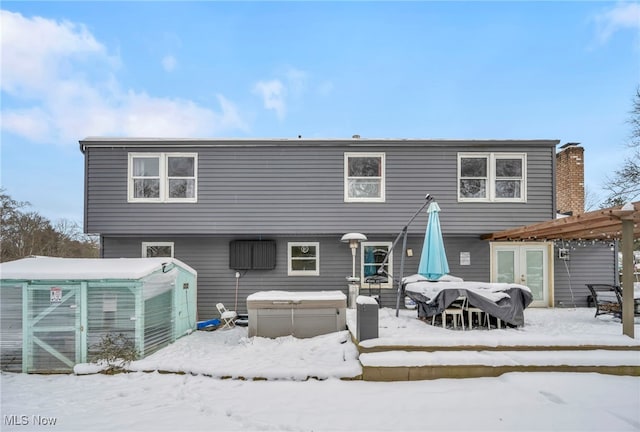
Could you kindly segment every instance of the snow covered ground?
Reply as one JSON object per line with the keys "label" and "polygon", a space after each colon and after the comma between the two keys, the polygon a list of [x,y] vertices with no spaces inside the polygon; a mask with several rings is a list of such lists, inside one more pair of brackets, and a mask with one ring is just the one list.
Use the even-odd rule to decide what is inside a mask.
{"label": "snow covered ground", "polygon": [[[201,376],[151,373],[133,373],[113,376],[49,376],[2,374],[2,431],[56,430],[61,431],[397,431],[425,430],[548,431],[554,430],[597,431],[636,431],[640,429],[640,378],[611,376],[595,374],[545,373],[510,373],[497,378],[488,378],[381,383],[331,379],[323,381],[257,381],[223,380]],[[44,426],[37,423],[39,418],[57,422],[53,426]],[[10,425],[8,420],[16,418],[23,425]]]}
{"label": "snow covered ground", "polygon": [[[231,330],[199,331],[180,339],[173,344],[146,358],[132,363],[129,368],[134,371],[166,371],[208,375],[214,377],[283,379],[288,380],[303,380],[308,377],[325,378],[345,378],[359,376],[362,371],[356,346],[352,343],[348,330],[307,339],[297,339],[291,336],[274,339],[262,338],[248,338],[246,327],[237,327]],[[640,346],[640,321],[635,327],[636,339],[631,339],[623,335],[620,321],[609,316],[594,317],[594,310],[589,308],[565,309],[527,309],[525,313],[525,326],[520,328],[455,331],[427,324],[417,319],[415,311],[400,309],[400,317],[395,317],[395,309],[383,308],[379,312],[379,338],[362,341],[361,346],[368,347],[393,345],[440,346],[470,345],[503,346],[527,345],[536,346],[615,345]],[[387,366],[414,365],[421,361],[430,364],[460,364],[460,353],[453,351],[434,354],[427,353],[363,354],[360,360],[370,365],[382,362]],[[632,359],[640,366],[640,352],[603,353],[574,352],[565,354],[582,362],[589,361],[593,364],[608,364],[612,362]],[[493,362],[517,361],[512,359],[505,360],[505,353],[494,353],[489,356],[484,353],[465,352],[462,356],[467,365],[477,358],[481,365]],[[531,364],[556,364],[559,359],[557,353],[529,353]],[[97,369],[92,365],[80,365],[75,368],[77,373],[90,373]],[[355,310],[347,310],[347,323],[350,328],[355,329]],[[526,363],[526,355],[520,352],[517,357]]]}
{"label": "snow covered ground", "polygon": [[[181,372],[186,374],[170,374],[137,372],[112,376],[98,375],[66,375],[48,376],[2,373],[1,378],[2,431],[55,430],[184,431],[201,430],[234,431],[257,430],[295,431],[342,430],[358,431],[389,430],[600,430],[605,431],[640,430],[640,378],[583,373],[509,373],[497,378],[455,379],[385,383],[339,380],[361,373],[356,350],[347,331],[308,339],[285,337],[276,339],[246,338],[246,328],[239,327],[231,330],[200,331],[187,336],[149,357],[130,364],[133,371],[159,370]],[[470,340],[496,344],[517,345],[598,344],[639,345],[640,325],[636,324],[636,340],[622,335],[620,322],[606,317],[593,318],[593,309],[580,309],[529,309],[525,312],[526,326],[520,329],[453,331],[430,326],[416,319],[415,312],[402,310],[399,319],[391,308],[380,310],[380,337],[368,343],[401,345],[430,343],[438,345],[469,344]],[[543,361],[552,362],[554,353],[539,354]],[[78,372],[90,372],[91,365],[80,365]],[[353,327],[355,315],[349,310],[348,322]],[[220,377],[244,377],[250,380],[224,379]]]}
{"label": "snow covered ground", "polygon": [[[620,320],[608,315],[594,316],[595,308],[530,308],[525,310],[525,327],[502,329],[480,329],[457,331],[429,325],[416,319],[416,311],[400,309],[400,317],[395,317],[395,308],[381,308],[379,315],[379,338],[361,342],[361,345],[368,347],[387,345],[447,346],[468,345],[505,346],[523,345],[538,346],[615,345],[640,345],[640,317],[635,318],[635,340],[622,335],[622,326]],[[355,311],[348,310],[348,322],[350,327],[355,328]]]}

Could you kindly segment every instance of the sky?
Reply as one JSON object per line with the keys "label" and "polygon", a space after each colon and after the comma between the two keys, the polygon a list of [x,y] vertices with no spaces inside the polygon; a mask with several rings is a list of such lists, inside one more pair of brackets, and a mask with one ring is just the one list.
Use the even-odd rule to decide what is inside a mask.
{"label": "sky", "polygon": [[225,2],[211,1],[186,2],[3,1],[1,6],[1,126],[1,186],[13,199],[30,202],[32,209],[53,221],[83,222],[84,160],[77,141],[89,136],[255,138],[349,138],[356,133],[364,138],[547,139],[581,143],[585,148],[585,182],[588,193],[599,202],[606,197],[602,187],[629,152],[630,112],[640,80],[640,2],[515,2],[382,1],[308,2]]}
{"label": "sky", "polygon": [[[231,330],[195,331],[146,358],[132,362],[128,368],[135,372],[110,376],[93,373],[100,369],[89,363],[75,366],[76,375],[0,374],[1,394],[0,415],[3,431],[45,430],[112,431],[194,431],[198,430],[245,431],[426,431],[456,430],[467,431],[631,431],[640,429],[640,377],[584,373],[509,373],[495,377],[399,382],[380,382],[339,380],[359,375],[363,370],[357,359],[357,349],[347,330],[305,339],[247,337],[247,327],[237,327]],[[382,366],[467,365],[640,365],[640,352],[629,350],[570,350],[577,345],[604,345],[631,347],[640,345],[640,323],[637,319],[635,340],[621,334],[620,321],[608,316],[593,317],[593,308],[526,309],[524,328],[456,331],[429,325],[415,318],[416,312],[403,309],[397,319],[392,308],[379,309],[379,337],[364,341],[368,347],[408,345],[446,348],[430,352],[387,351],[359,355],[363,364]],[[499,351],[455,351],[445,347],[471,344],[504,347]],[[565,346],[567,350],[509,351],[509,346]],[[356,326],[355,310],[346,310],[352,334]],[[43,418],[56,424],[44,427]],[[160,373],[152,371],[173,371],[185,374]]]}

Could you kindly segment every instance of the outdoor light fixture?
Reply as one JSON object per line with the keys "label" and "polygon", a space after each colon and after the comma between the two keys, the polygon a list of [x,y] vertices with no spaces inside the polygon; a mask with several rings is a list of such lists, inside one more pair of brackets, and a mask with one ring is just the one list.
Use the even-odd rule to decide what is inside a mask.
{"label": "outdoor light fixture", "polygon": [[352,252],[352,275],[350,280],[355,282],[359,280],[355,275],[355,265],[356,253],[358,246],[361,241],[366,241],[367,237],[363,234],[359,233],[347,233],[342,236],[341,241],[346,243],[347,241]]}

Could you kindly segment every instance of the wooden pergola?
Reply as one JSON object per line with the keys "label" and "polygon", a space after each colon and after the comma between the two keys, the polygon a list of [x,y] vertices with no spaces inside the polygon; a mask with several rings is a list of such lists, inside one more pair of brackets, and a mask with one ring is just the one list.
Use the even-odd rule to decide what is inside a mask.
{"label": "wooden pergola", "polygon": [[619,206],[588,212],[581,214],[552,220],[493,233],[482,236],[483,239],[493,241],[534,241],[557,240],[622,240],[623,264],[622,287],[632,287],[623,290],[623,334],[634,337],[633,284],[633,243],[634,239],[640,238],[640,200],[623,206]]}
{"label": "wooden pergola", "polygon": [[[578,215],[565,217],[493,233],[482,236],[483,239],[494,241],[507,241],[564,240],[622,240],[621,206],[583,213]],[[640,201],[632,204],[634,208],[627,217],[633,221],[633,238],[640,238]]]}

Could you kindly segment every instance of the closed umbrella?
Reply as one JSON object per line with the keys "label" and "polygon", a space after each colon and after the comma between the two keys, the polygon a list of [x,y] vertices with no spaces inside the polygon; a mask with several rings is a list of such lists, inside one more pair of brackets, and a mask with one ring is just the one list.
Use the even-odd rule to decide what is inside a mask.
{"label": "closed umbrella", "polygon": [[429,215],[427,227],[422,251],[419,264],[418,273],[430,280],[436,280],[444,275],[449,273],[449,268],[444,246],[439,218],[439,214],[440,208],[436,202],[432,202],[429,206],[427,211]]}

